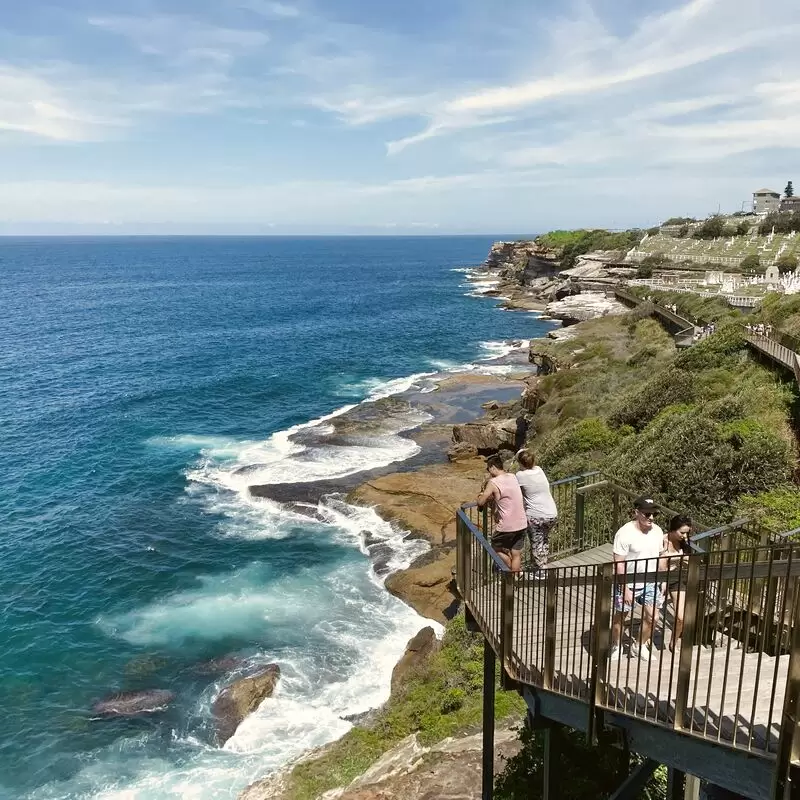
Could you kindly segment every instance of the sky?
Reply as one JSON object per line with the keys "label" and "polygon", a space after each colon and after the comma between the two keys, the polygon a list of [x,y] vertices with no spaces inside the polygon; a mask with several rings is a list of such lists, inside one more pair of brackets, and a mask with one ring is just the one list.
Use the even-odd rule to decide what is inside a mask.
{"label": "sky", "polygon": [[800,185],[800,3],[788,0],[439,0],[8,0],[0,3],[0,233],[404,234],[538,232],[553,228],[650,226],[670,216],[740,210],[762,186],[782,191],[789,179]]}

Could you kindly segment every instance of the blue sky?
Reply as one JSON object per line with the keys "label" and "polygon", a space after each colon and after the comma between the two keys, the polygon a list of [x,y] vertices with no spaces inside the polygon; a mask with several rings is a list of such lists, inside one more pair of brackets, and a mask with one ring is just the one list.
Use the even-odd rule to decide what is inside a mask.
{"label": "blue sky", "polygon": [[800,17],[798,0],[691,0],[684,2],[657,0],[256,0],[33,0],[0,5],[0,233],[385,233],[534,232],[554,227],[650,225],[669,215],[739,209],[755,188],[783,189],[787,179],[800,180]]}

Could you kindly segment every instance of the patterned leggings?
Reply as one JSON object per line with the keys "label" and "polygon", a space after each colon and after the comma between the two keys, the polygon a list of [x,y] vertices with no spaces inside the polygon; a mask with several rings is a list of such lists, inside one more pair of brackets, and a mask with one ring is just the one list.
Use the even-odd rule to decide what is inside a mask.
{"label": "patterned leggings", "polygon": [[547,563],[549,552],[549,534],[557,521],[557,517],[551,517],[549,518],[528,518],[528,526],[527,530],[531,548],[531,559],[538,567],[542,567]]}

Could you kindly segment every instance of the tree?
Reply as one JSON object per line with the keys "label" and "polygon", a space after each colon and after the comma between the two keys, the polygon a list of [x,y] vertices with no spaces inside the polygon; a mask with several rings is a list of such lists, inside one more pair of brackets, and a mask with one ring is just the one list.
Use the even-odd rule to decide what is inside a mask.
{"label": "tree", "polygon": [[760,259],[758,255],[752,254],[745,257],[742,261],[740,265],[743,271],[757,270],[760,266]]}
{"label": "tree", "polygon": [[790,198],[794,196],[794,192],[793,187],[791,179],[785,188],[784,193],[787,198]]}
{"label": "tree", "polygon": [[724,221],[722,217],[718,215],[714,215],[706,220],[694,231],[693,238],[700,239],[713,239],[721,236],[724,228]]}
{"label": "tree", "polygon": [[798,265],[798,258],[795,254],[784,253],[776,262],[776,266],[778,266],[780,272],[787,272],[794,271]]}

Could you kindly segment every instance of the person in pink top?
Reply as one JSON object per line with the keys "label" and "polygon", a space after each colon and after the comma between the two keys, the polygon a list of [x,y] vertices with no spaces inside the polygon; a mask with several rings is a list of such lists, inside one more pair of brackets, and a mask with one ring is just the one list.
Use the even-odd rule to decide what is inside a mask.
{"label": "person in pink top", "polygon": [[477,499],[478,507],[482,508],[492,501],[494,505],[495,528],[491,543],[501,560],[514,572],[520,572],[522,550],[527,528],[527,519],[522,491],[515,475],[506,472],[501,458],[497,454],[487,458],[486,465],[489,476]]}

